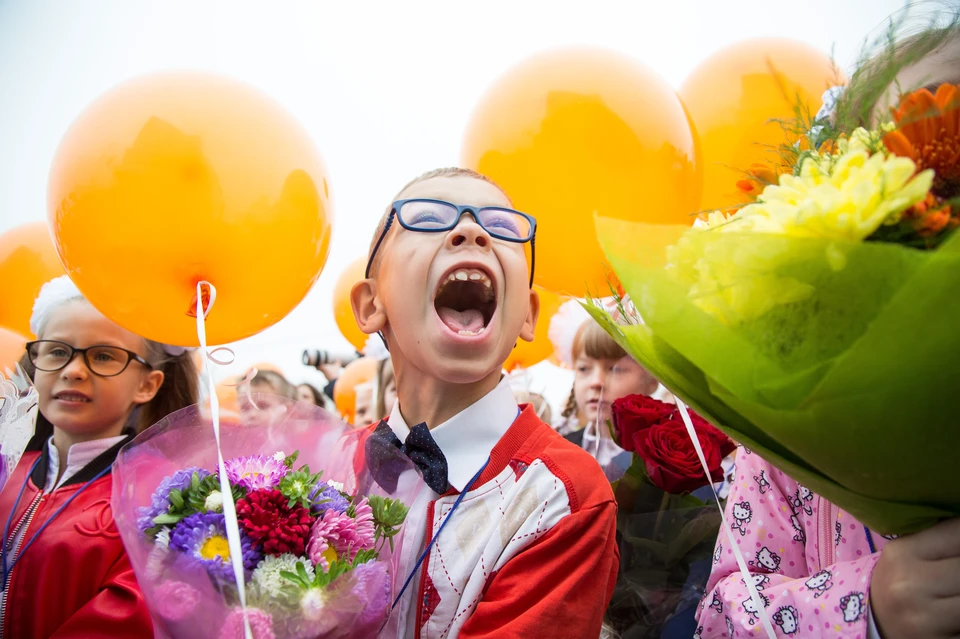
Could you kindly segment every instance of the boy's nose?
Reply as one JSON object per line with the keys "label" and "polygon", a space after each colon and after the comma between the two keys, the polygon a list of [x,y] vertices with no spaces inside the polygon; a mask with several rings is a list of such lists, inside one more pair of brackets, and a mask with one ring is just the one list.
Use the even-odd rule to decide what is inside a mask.
{"label": "boy's nose", "polygon": [[450,231],[447,237],[448,248],[458,247],[463,245],[474,246],[485,249],[491,246],[491,238],[487,233],[475,220],[471,215],[468,214],[463,216],[455,228]]}

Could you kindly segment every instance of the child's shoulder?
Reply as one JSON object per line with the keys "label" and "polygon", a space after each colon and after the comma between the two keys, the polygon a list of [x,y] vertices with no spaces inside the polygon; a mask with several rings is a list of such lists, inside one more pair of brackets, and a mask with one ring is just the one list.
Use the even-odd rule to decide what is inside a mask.
{"label": "child's shoulder", "polygon": [[538,418],[530,406],[526,404],[517,420],[495,449],[495,454],[504,442],[509,443],[512,438],[519,439],[508,463],[524,471],[535,466],[539,468],[538,472],[552,476],[563,485],[572,512],[614,501],[612,489],[597,461],[583,449],[567,440]]}

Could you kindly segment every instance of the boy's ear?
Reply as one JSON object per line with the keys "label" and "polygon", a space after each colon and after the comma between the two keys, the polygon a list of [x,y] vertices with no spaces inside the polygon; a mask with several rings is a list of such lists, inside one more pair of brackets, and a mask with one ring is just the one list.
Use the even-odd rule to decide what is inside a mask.
{"label": "boy's ear", "polygon": [[377,294],[377,281],[371,278],[360,281],[352,287],[350,298],[353,312],[358,325],[362,332],[369,335],[383,330],[387,322],[387,317]]}
{"label": "boy's ear", "polygon": [[134,396],[134,404],[145,404],[149,402],[154,398],[161,387],[165,378],[165,374],[161,371],[157,370],[150,370],[143,378]]}
{"label": "boy's ear", "polygon": [[529,292],[529,300],[528,313],[520,333],[519,337],[525,341],[532,342],[535,336],[534,332],[537,324],[540,308],[540,302],[538,293],[532,287]]}

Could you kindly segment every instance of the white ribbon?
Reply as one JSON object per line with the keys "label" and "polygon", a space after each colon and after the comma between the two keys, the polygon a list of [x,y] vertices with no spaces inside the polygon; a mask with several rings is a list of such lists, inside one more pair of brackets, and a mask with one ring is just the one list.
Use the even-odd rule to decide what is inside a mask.
{"label": "white ribbon", "polygon": [[735,556],[741,574],[762,625],[769,639],[776,639],[775,631],[761,599],[746,562],[737,544],[726,518],[718,495],[712,481],[710,470],[694,427],[684,402],[677,396],[676,403],[690,438],[693,443],[700,462],[705,472],[719,510],[721,514],[721,525],[727,536],[728,542]]}
{"label": "white ribbon", "polygon": [[[216,299],[216,288],[207,281],[199,281],[197,285],[197,301],[196,314],[198,339],[203,356],[203,373],[206,380],[210,403],[211,417],[216,443],[221,494],[223,495],[223,511],[230,558],[237,587],[239,601],[244,620],[245,639],[253,639],[252,632],[246,613],[245,579],[239,527],[231,488],[227,474],[221,448],[219,402],[216,392],[213,370],[207,360],[220,364],[213,356],[220,348],[208,353],[205,330],[205,320]],[[202,307],[204,287],[209,291],[209,302],[206,308]]]}

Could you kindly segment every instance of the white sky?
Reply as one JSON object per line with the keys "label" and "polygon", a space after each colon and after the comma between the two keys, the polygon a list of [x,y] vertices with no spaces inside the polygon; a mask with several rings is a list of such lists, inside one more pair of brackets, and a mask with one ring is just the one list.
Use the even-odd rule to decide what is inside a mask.
{"label": "white sky", "polygon": [[[365,252],[374,224],[397,189],[420,172],[458,163],[460,138],[473,106],[491,82],[514,63],[544,48],[587,43],[616,49],[648,64],[676,88],[698,63],[723,46],[749,37],[780,36],[804,41],[833,54],[842,67],[849,68],[865,36],[904,4],[901,0],[708,1],[676,0],[665,2],[591,0],[539,2],[488,0],[429,2],[241,2],[0,0],[0,231],[45,217],[46,176],[59,139],[76,115],[98,95],[125,79],[157,70],[189,68],[226,74],[246,81],[273,95],[301,120],[317,144],[331,172],[336,217],[331,254],[323,274],[304,302],[277,326],[233,346],[238,359],[227,373],[264,360],[280,366],[293,381],[322,381],[321,375],[299,364],[304,347],[347,349],[333,321],[331,298],[336,275],[352,260]],[[534,371],[533,391],[546,387],[555,406],[569,393],[568,379],[543,365]]]}

